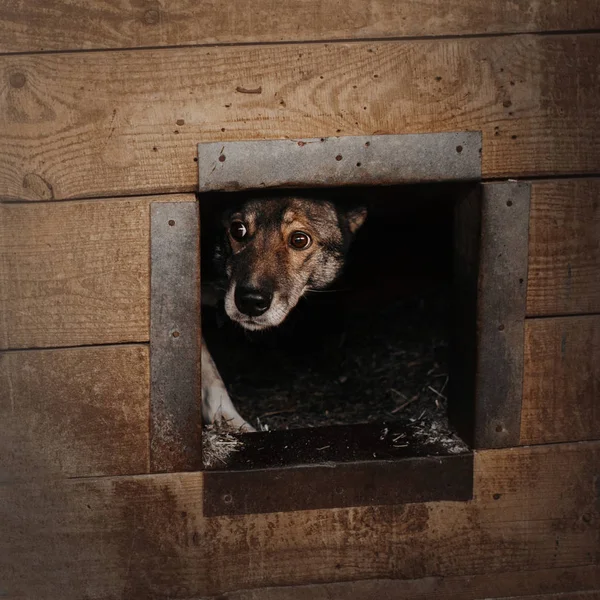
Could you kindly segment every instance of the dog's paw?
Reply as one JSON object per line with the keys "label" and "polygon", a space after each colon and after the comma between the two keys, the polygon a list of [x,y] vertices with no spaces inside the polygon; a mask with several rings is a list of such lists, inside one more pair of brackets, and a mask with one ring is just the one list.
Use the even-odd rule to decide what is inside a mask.
{"label": "dog's paw", "polygon": [[223,411],[216,414],[212,424],[218,429],[229,430],[227,431],[236,432],[247,433],[256,431],[256,429],[246,421],[235,411],[232,413]]}
{"label": "dog's paw", "polygon": [[238,414],[236,418],[235,416],[228,418],[225,416],[223,417],[226,421],[229,427],[244,433],[254,432],[257,430],[240,416]]}
{"label": "dog's paw", "polygon": [[250,432],[257,430],[245,420],[241,416],[235,408],[225,388],[218,385],[203,389],[203,417],[205,424],[213,424],[217,427],[227,429],[231,431]]}

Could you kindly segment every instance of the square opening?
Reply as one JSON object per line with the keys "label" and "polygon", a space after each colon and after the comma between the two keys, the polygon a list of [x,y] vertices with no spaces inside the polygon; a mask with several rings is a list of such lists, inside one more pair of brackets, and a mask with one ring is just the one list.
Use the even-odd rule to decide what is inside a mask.
{"label": "square opening", "polygon": [[[153,472],[194,471],[206,464],[207,445],[216,432],[200,429],[200,314],[204,316],[203,335],[241,415],[267,431],[235,435],[227,440],[239,446],[225,460],[213,462],[203,475],[203,503],[205,516],[471,499],[473,491],[473,448],[513,446],[519,434],[524,320],[527,280],[527,232],[530,186],[514,182],[481,184],[481,135],[477,132],[207,143],[198,145],[199,203],[153,203],[151,225],[151,467]],[[317,195],[344,203],[366,205],[370,215],[351,248],[346,270],[330,291],[308,294],[279,329],[250,337],[212,309],[200,309],[200,274],[209,276],[214,214],[220,214],[239,192],[279,193]]]}
{"label": "square opening", "polygon": [[[199,203],[153,203],[151,223],[151,468],[153,472],[196,471],[206,459],[206,446],[215,432],[200,429],[200,312],[208,345],[242,415],[270,430],[231,436],[238,450],[204,471],[203,500],[205,516],[471,499],[473,490],[473,448],[507,447],[518,443],[520,427],[530,185],[516,182],[481,183],[481,133],[475,132],[451,133],[206,143],[198,145]],[[204,260],[203,277],[210,273],[212,214],[219,214],[238,192],[264,189],[311,193],[310,186],[318,186],[319,195],[366,206],[371,215],[352,246],[346,271],[329,292],[308,294],[280,329],[251,338],[209,309],[200,310],[200,253]],[[202,209],[202,236],[198,226],[198,209]],[[446,429],[446,420],[459,435]]]}
{"label": "square opening", "polygon": [[[326,290],[306,293],[281,326],[267,331],[250,333],[226,318],[222,305],[202,308],[203,335],[238,412],[256,428],[258,433],[238,434],[239,445],[225,458],[208,457],[209,469],[234,470],[338,462],[389,460],[433,456],[453,456],[469,453],[469,431],[473,421],[474,390],[459,383],[473,367],[469,329],[464,327],[465,318],[475,320],[475,290],[467,289],[457,261],[457,240],[463,224],[456,209],[463,200],[477,195],[478,184],[438,183],[388,186],[340,187],[302,191],[302,195],[334,201],[338,206],[365,206],[369,215],[351,245],[342,275]],[[238,202],[240,193],[205,193],[200,195],[203,277],[210,278],[213,235],[228,204]],[[219,434],[212,434],[210,443],[204,442],[204,454],[212,452],[210,444],[220,444]],[[282,189],[264,195],[292,195],[298,191]]]}

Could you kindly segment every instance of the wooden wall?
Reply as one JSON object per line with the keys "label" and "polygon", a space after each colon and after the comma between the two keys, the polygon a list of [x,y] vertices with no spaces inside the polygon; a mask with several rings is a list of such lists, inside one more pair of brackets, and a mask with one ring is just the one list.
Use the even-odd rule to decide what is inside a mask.
{"label": "wooden wall", "polygon": [[[600,73],[600,13],[596,0],[538,1],[347,0],[242,1],[226,4],[209,1],[51,0],[38,4],[7,1],[0,8],[0,595],[12,598],[199,598],[224,594],[230,599],[378,598],[437,599],[510,597],[592,599],[600,587],[600,451]],[[202,473],[148,475],[149,202],[192,200],[197,183],[195,144],[200,141],[464,130],[482,130],[484,179],[524,179],[532,182],[521,448],[477,452],[474,502],[440,503],[209,519],[202,516]],[[261,94],[240,93],[239,89],[261,88]]]}

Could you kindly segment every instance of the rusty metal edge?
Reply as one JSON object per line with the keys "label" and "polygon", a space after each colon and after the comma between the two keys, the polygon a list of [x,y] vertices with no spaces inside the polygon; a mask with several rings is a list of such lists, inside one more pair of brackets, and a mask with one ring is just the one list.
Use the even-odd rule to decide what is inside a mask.
{"label": "rusty metal edge", "polygon": [[200,257],[199,208],[197,202],[153,202],[151,206],[151,267],[150,340],[150,470],[154,473],[198,470],[202,468],[201,446],[200,291]]}
{"label": "rusty metal edge", "polygon": [[482,185],[481,203],[481,233],[477,309],[477,359],[474,446],[478,448],[500,448],[520,445],[520,435],[524,358],[524,329],[528,267],[529,224],[531,185],[527,183],[503,182]]}
{"label": "rusty metal edge", "polygon": [[480,131],[390,135],[356,136],[298,139],[231,141],[202,143],[198,145],[199,192],[228,191],[280,187],[327,187],[345,185],[383,185],[449,181],[475,181],[481,179],[481,158],[482,136]]}
{"label": "rusty metal edge", "polygon": [[203,474],[203,516],[209,517],[363,506],[372,506],[437,501],[467,501],[473,498],[473,453],[440,457],[420,457],[386,461],[368,461],[344,463],[333,463],[280,468],[232,471],[208,471]]}

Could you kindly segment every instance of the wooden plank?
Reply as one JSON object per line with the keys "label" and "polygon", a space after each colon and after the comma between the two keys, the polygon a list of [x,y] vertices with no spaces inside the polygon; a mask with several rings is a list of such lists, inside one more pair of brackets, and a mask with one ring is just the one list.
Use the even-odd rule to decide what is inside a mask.
{"label": "wooden plank", "polygon": [[[516,571],[559,570],[596,565],[598,557],[598,491],[595,482],[599,474],[600,443],[591,442],[478,452],[475,465],[475,499],[471,502],[417,504],[211,518],[202,515],[202,473],[187,473],[0,486],[0,521],[5,525],[0,547],[8,572],[4,585],[12,594],[41,598],[85,597],[98,599],[166,597],[187,598],[262,587],[370,579],[407,579],[486,575]],[[549,578],[556,592],[580,587],[578,575],[572,578]],[[544,582],[538,579],[538,587],[524,582],[527,593],[542,593]],[[501,592],[514,593],[506,581]]]}
{"label": "wooden plank", "polygon": [[525,331],[525,359],[521,433],[521,444],[530,444],[593,439],[600,439],[600,316],[589,316],[527,320]]}
{"label": "wooden plank", "polygon": [[[268,588],[238,591],[219,596],[219,600],[280,600],[285,592],[285,600],[354,600],[358,597],[362,600],[390,600],[398,597],[404,600],[490,600],[494,599],[513,600],[517,598],[525,600],[597,600],[600,596],[600,592],[595,591],[595,587],[600,585],[600,567],[585,567],[581,568],[504,573],[492,575],[480,575],[464,577],[426,578],[415,580],[373,580],[286,587],[284,592],[281,588]],[[588,590],[584,591],[560,593],[561,590],[578,588]],[[531,592],[546,590],[547,594],[531,596]],[[517,597],[514,593],[522,594]]]}
{"label": "wooden plank", "polygon": [[329,3],[323,0],[294,0],[284,3],[276,3],[271,0],[239,0],[226,6],[209,0],[172,0],[168,3],[97,0],[92,4],[79,0],[50,0],[43,3],[25,3],[9,0],[3,3],[0,25],[0,52],[19,52],[76,49],[190,45],[198,44],[237,43],[375,38],[385,37],[454,35],[588,29],[600,27],[597,5],[591,0],[572,0],[568,2],[534,2],[519,0],[509,3],[497,0],[483,4],[477,0],[464,0],[450,5],[442,0],[428,0],[417,2],[398,2],[394,0],[348,0],[342,5]]}
{"label": "wooden plank", "polygon": [[[556,594],[552,593],[537,594],[532,596],[527,596],[527,600],[596,600],[600,599],[600,591],[596,590],[592,590],[588,591],[581,591]],[[526,600],[524,596],[515,596],[510,598],[506,598],[505,600]]]}
{"label": "wooden plank", "polygon": [[[147,341],[149,337],[149,203],[158,198],[147,197],[131,199],[32,204],[0,204],[0,349],[13,348],[71,346],[106,343]],[[159,200],[194,200],[194,196],[173,195]]]}
{"label": "wooden plank", "polygon": [[43,457],[43,462],[50,465],[53,473],[69,476],[136,474],[148,472],[149,450],[148,420],[149,370],[148,347],[123,345],[72,349],[25,351],[0,353],[0,419],[7,430],[9,426],[15,444],[10,450],[21,458],[18,479],[29,479],[27,449],[31,449],[34,457]]}
{"label": "wooden plank", "polygon": [[529,244],[529,274],[527,304],[527,311],[530,316],[575,314],[600,312],[600,179],[584,179],[580,180],[537,182],[532,187],[531,216]]}
{"label": "wooden plank", "polygon": [[[474,130],[483,130],[483,177],[597,173],[600,169],[600,122],[597,117],[597,90],[596,61],[600,46],[600,34],[474,38],[391,42],[170,49],[141,51],[5,56],[0,59],[0,71],[8,74],[7,84],[0,87],[0,198],[40,200],[147,193],[191,191],[197,187],[196,144],[200,142],[287,137],[293,138]],[[260,87],[260,93],[243,93]]]}

